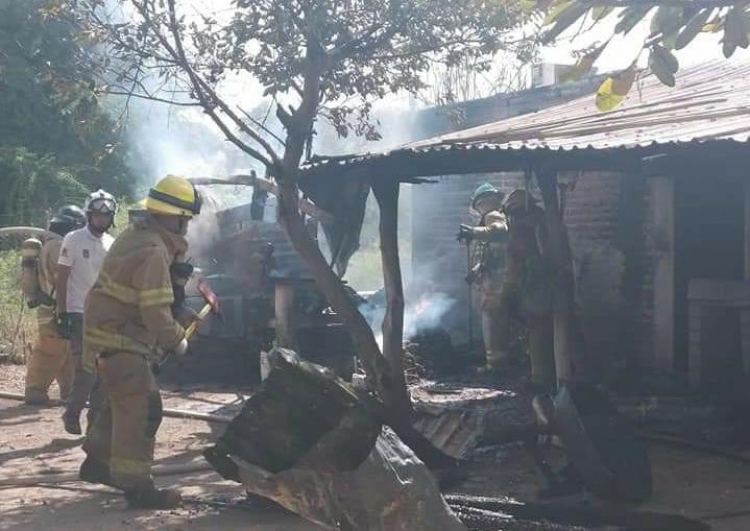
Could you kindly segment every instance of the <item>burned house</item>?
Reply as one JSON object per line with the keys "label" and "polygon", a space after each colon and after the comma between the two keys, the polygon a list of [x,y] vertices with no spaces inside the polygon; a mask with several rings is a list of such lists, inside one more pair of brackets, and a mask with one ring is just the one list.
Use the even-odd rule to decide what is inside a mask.
{"label": "burned house", "polygon": [[717,389],[742,388],[750,366],[750,294],[745,279],[750,273],[750,186],[747,175],[750,158],[750,67],[738,60],[687,68],[679,74],[676,89],[663,86],[652,76],[644,76],[621,106],[607,114],[596,110],[593,93],[535,113],[485,124],[403,146],[390,152],[315,161],[306,171],[306,182],[327,179],[397,180],[402,183],[431,178],[437,184],[420,184],[413,195],[414,218],[412,259],[415,269],[429,264],[444,290],[456,298],[458,311],[466,306],[466,251],[454,240],[459,223],[471,222],[467,199],[476,185],[488,179],[506,191],[529,184],[533,190],[538,172],[555,172],[559,188],[559,203],[571,242],[577,288],[576,294],[592,353],[601,366],[609,368],[620,365],[687,379],[694,385]]}

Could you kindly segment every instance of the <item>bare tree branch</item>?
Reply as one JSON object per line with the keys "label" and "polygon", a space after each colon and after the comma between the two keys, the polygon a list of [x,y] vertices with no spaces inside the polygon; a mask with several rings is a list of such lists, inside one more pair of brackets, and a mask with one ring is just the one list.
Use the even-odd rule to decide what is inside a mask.
{"label": "bare tree branch", "polygon": [[197,102],[180,102],[164,98],[132,92],[106,89],[106,88],[98,92],[109,95],[133,97],[133,98],[163,103],[179,107],[199,107],[202,105]]}

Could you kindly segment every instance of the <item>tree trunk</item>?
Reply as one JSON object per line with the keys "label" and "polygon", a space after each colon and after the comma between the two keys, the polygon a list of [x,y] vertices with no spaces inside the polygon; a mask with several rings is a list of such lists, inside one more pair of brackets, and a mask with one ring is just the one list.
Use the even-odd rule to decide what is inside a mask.
{"label": "tree trunk", "polygon": [[391,406],[390,400],[393,386],[389,365],[381,352],[369,325],[346,291],[344,285],[329,265],[317,244],[306,230],[298,205],[299,195],[298,185],[299,166],[303,156],[305,144],[310,135],[318,108],[322,65],[321,51],[311,47],[308,51],[302,101],[294,113],[285,115],[283,120],[287,133],[283,158],[278,167],[271,169],[278,183],[278,219],[285,229],[294,248],[309,268],[321,290],[334,310],[343,320],[351,334],[358,355],[365,365],[368,383],[371,389],[375,390],[387,406]]}
{"label": "tree trunk", "polygon": [[401,415],[405,418],[411,417],[411,402],[406,385],[403,362],[403,336],[405,303],[398,245],[398,207],[400,184],[396,179],[381,180],[373,182],[373,190],[379,206],[380,214],[380,242],[382,263],[387,303],[387,307],[383,322],[383,353],[390,366],[393,384],[392,395],[389,401],[395,409],[394,413]]}
{"label": "tree trunk", "polygon": [[582,330],[575,306],[575,281],[570,246],[559,205],[557,171],[553,169],[538,170],[537,178],[543,197],[549,244],[548,252],[553,273],[553,311],[555,360],[558,384],[580,380],[585,376],[585,346]]}

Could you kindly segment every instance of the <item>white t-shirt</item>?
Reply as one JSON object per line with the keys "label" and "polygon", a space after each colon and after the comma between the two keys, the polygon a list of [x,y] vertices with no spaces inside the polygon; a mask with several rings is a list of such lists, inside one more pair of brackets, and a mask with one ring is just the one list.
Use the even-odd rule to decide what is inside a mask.
{"label": "white t-shirt", "polygon": [[67,285],[66,310],[70,313],[83,313],[84,309],[85,298],[97,279],[100,270],[105,256],[115,238],[106,233],[97,238],[86,226],[84,228],[68,233],[63,241],[58,261],[59,265],[71,267]]}

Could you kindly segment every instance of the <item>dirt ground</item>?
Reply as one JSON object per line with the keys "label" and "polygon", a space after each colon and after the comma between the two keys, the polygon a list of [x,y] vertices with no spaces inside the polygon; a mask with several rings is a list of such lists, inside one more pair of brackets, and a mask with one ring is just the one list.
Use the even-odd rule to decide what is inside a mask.
{"label": "dirt ground", "polygon": [[[111,531],[157,530],[186,531],[242,529],[248,531],[312,531],[320,529],[280,509],[257,504],[249,510],[191,504],[175,511],[147,512],[128,510],[121,496],[112,490],[79,483],[68,483],[66,487],[85,490],[54,490],[43,488],[0,488],[0,530],[26,531],[49,528],[64,531],[96,530]],[[655,483],[655,498],[644,509],[678,514],[707,521],[715,531],[745,531],[750,528],[750,514],[736,514],[750,511],[750,467],[718,457],[658,444],[650,447]],[[45,473],[73,473],[83,459],[79,437],[70,436],[62,431],[60,422],[61,408],[57,406],[41,409],[26,406],[16,401],[0,399],[0,481]],[[541,481],[531,460],[519,446],[509,445],[482,450],[471,458],[471,479],[456,490],[470,494],[511,496],[523,500],[533,499]],[[157,464],[203,463],[200,453],[221,431],[221,426],[200,421],[166,418],[158,435]],[[246,498],[240,485],[222,480],[213,470],[157,479],[158,485],[179,487],[189,498],[222,502],[241,502]],[[165,407],[229,414],[241,405],[237,390],[216,389],[209,391],[165,390]],[[0,391],[22,392],[23,368],[0,365]]]}

